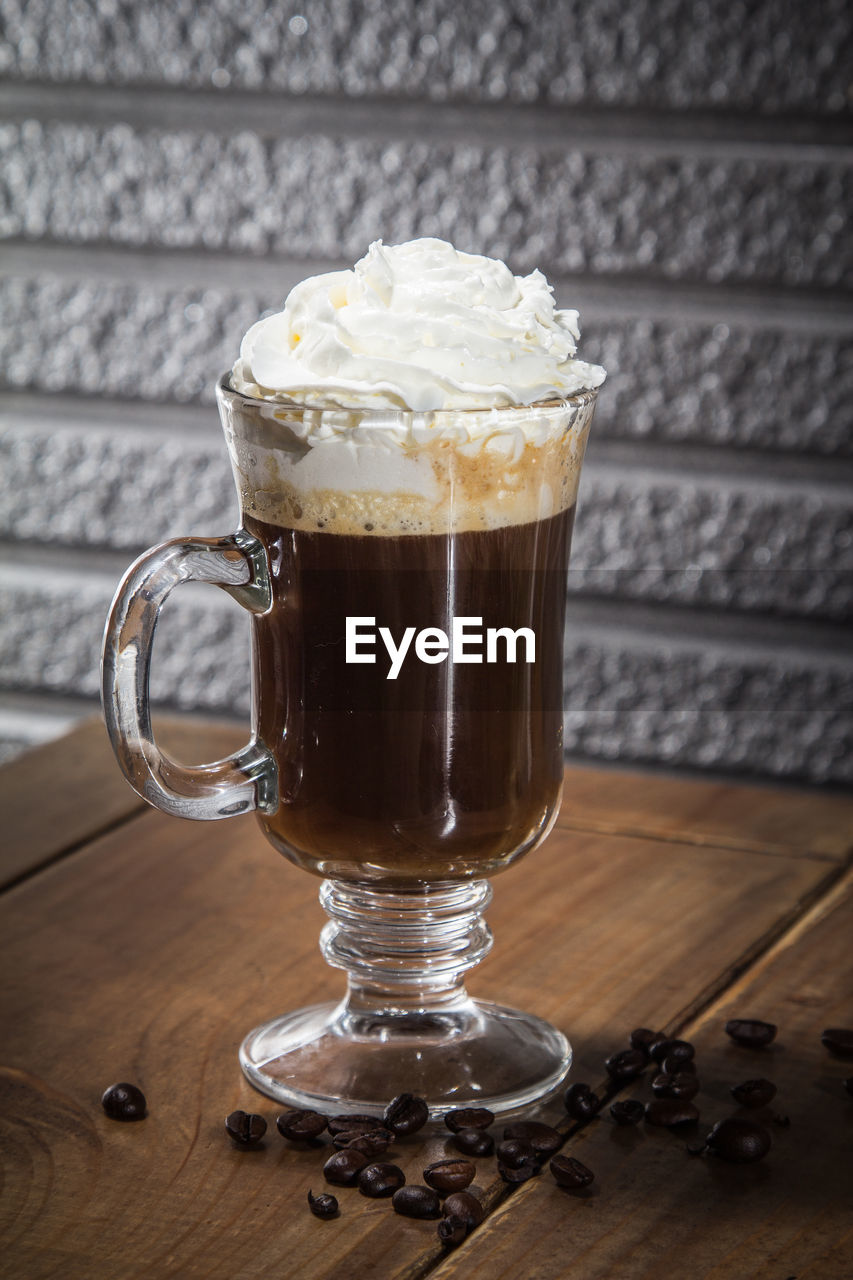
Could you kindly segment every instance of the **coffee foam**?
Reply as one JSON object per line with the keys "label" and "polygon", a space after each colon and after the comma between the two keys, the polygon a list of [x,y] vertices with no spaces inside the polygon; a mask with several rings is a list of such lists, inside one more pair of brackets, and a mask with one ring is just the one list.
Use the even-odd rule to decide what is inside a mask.
{"label": "coffee foam", "polygon": [[425,413],[304,409],[250,399],[220,387],[220,407],[244,513],[279,527],[365,536],[395,536],[483,530],[534,522],[574,505],[595,393],[585,393],[570,400],[523,408]]}

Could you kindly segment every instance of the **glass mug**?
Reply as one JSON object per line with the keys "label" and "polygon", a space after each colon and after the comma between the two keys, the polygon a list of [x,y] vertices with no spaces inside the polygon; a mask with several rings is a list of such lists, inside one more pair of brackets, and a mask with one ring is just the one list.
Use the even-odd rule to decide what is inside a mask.
{"label": "glass mug", "polygon": [[[248,1033],[239,1051],[242,1069],[257,1089],[292,1106],[332,1111],[379,1111],[400,1091],[425,1097],[435,1118],[454,1107],[477,1105],[505,1114],[553,1093],[568,1071],[572,1050],[563,1034],[533,1015],[469,998],[462,979],[493,945],[483,914],[492,894],[488,879],[540,844],[557,818],[563,775],[563,636],[567,573],[575,498],[596,392],[528,407],[435,412],[317,409],[255,399],[232,391],[226,375],[216,392],[241,504],[241,527],[229,537],[177,539],[145,553],[129,570],[113,601],[103,648],[103,701],[108,730],[119,764],[138,794],[160,809],[187,818],[216,819],[255,810],[268,841],[291,861],[323,878],[319,897],[330,919],[320,935],[324,959],[349,975],[345,999],[284,1014]],[[148,697],[151,648],[159,610],[174,585],[189,580],[213,583],[230,593],[252,616],[253,728],[250,744],[224,761],[189,768],[166,757],[153,742]]]}

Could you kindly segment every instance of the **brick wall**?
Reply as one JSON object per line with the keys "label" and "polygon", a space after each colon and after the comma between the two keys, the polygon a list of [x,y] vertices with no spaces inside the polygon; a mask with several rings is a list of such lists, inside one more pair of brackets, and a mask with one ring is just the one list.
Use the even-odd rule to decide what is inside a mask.
{"label": "brick wall", "polygon": [[[98,653],[105,609],[123,567],[144,546],[181,532],[218,533],[233,527],[236,506],[211,394],[248,324],[306,274],[351,263],[379,235],[389,243],[425,233],[507,259],[516,270],[543,267],[563,304],[581,308],[584,356],[608,366],[581,491],[567,635],[566,748],[573,756],[829,784],[852,781],[850,631],[853,567],[849,209],[853,206],[853,22],[845,2],[532,0],[456,3],[452,0],[208,0],[0,0],[4,35],[0,50],[0,236],[0,375],[0,750],[8,753],[53,733],[96,706]],[[156,695],[163,706],[221,714],[246,714],[246,619],[218,592],[197,590],[175,598],[157,643]]]}

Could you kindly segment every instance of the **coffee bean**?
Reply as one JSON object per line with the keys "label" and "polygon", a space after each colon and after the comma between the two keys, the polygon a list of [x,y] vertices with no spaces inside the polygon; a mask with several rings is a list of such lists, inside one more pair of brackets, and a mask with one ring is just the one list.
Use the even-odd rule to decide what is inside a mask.
{"label": "coffee bean", "polygon": [[451,1140],[453,1146],[463,1154],[471,1156],[491,1156],[494,1151],[494,1139],[486,1130],[474,1128],[467,1128],[460,1130],[454,1134]]}
{"label": "coffee bean", "polygon": [[453,1192],[447,1196],[444,1203],[444,1212],[447,1217],[459,1217],[466,1220],[469,1230],[474,1228],[482,1222],[485,1216],[485,1210],[480,1200],[469,1191]]}
{"label": "coffee bean", "polygon": [[391,1202],[394,1210],[404,1216],[420,1219],[433,1219],[441,1216],[441,1208],[440,1199],[436,1191],[426,1186],[417,1184],[409,1184],[398,1188],[393,1193]]}
{"label": "coffee bean", "polygon": [[477,1128],[482,1129],[487,1128],[494,1122],[495,1116],[488,1108],[460,1108],[448,1112],[444,1118],[445,1125],[454,1133],[464,1128]]}
{"label": "coffee bean", "polygon": [[821,1037],[822,1044],[835,1056],[844,1059],[853,1058],[853,1029],[837,1028],[831,1028],[823,1031]]}
{"label": "coffee bean", "polygon": [[739,1104],[750,1109],[756,1109],[767,1105],[775,1097],[777,1090],[776,1085],[767,1079],[759,1078],[746,1081],[731,1088],[732,1095]]}
{"label": "coffee bean", "polygon": [[687,1153],[692,1156],[700,1156],[704,1154],[707,1148],[707,1144],[703,1141],[702,1142],[688,1143],[686,1146]]}
{"label": "coffee bean", "polygon": [[408,1093],[402,1093],[393,1099],[388,1105],[384,1114],[384,1122],[386,1127],[401,1136],[412,1134],[423,1128],[429,1117],[429,1107],[424,1099]]}
{"label": "coffee bean", "polygon": [[531,1142],[523,1139],[508,1139],[498,1144],[496,1148],[496,1156],[499,1162],[509,1169],[519,1168],[526,1163],[535,1162],[537,1154]]}
{"label": "coffee bean", "polygon": [[668,1057],[663,1059],[660,1065],[660,1071],[667,1074],[696,1073],[696,1067],[695,1060]]}
{"label": "coffee bean", "polygon": [[776,1036],[777,1028],[774,1024],[754,1019],[732,1019],[725,1024],[725,1032],[739,1046],[749,1048],[762,1048],[771,1043]]}
{"label": "coffee bean", "polygon": [[693,1059],[695,1055],[694,1046],[689,1042],[678,1039],[665,1039],[654,1044],[650,1052],[651,1057],[660,1064],[665,1058],[672,1058],[679,1061],[688,1061]]}
{"label": "coffee bean", "polygon": [[671,1098],[659,1098],[645,1105],[645,1121],[651,1125],[672,1128],[695,1123],[699,1118],[699,1110],[692,1102]]}
{"label": "coffee bean", "polygon": [[462,1243],[468,1234],[467,1221],[461,1217],[451,1216],[442,1219],[438,1224],[437,1233],[440,1241],[448,1247],[455,1247]]}
{"label": "coffee bean", "polygon": [[429,1165],[423,1172],[424,1181],[431,1187],[440,1192],[451,1192],[464,1190],[473,1181],[476,1174],[476,1167],[469,1161],[452,1157],[437,1161]]}
{"label": "coffee bean", "polygon": [[326,1117],[315,1111],[309,1110],[291,1110],[279,1115],[276,1119],[276,1126],[280,1134],[285,1138],[291,1141],[310,1141],[317,1138],[327,1127],[328,1122]]}
{"label": "coffee bean", "polygon": [[644,1070],[647,1064],[647,1057],[644,1051],[637,1049],[627,1049],[610,1056],[605,1063],[606,1070],[611,1079],[618,1084],[626,1083],[637,1078]]}
{"label": "coffee bean", "polygon": [[536,1160],[528,1160],[513,1168],[498,1161],[497,1167],[500,1177],[509,1184],[520,1184],[539,1174],[541,1167]]}
{"label": "coffee bean", "polygon": [[549,1167],[554,1178],[558,1185],[565,1188],[574,1190],[584,1188],[594,1181],[594,1175],[592,1171],[578,1160],[572,1157],[564,1155],[556,1155],[551,1159]]}
{"label": "coffee bean", "polygon": [[135,1085],[125,1082],[119,1082],[108,1087],[104,1092],[101,1098],[101,1103],[104,1111],[109,1118],[121,1121],[134,1121],[143,1119],[146,1114],[146,1100],[141,1090]]}
{"label": "coffee bean", "polygon": [[566,1092],[564,1101],[567,1112],[574,1119],[580,1121],[590,1120],[599,1110],[601,1103],[597,1095],[593,1092],[588,1084],[582,1082],[578,1082],[569,1086]]}
{"label": "coffee bean", "polygon": [[311,1212],[317,1217],[323,1219],[329,1219],[337,1215],[339,1207],[337,1199],[332,1194],[323,1193],[315,1197],[309,1189],[308,1196],[308,1202]]}
{"label": "coffee bean", "polygon": [[369,1157],[362,1153],[349,1148],[336,1152],[326,1161],[323,1170],[324,1177],[331,1184],[344,1186],[353,1185],[356,1181],[359,1173],[369,1162]]}
{"label": "coffee bean", "polygon": [[636,1125],[643,1118],[645,1109],[641,1101],[628,1099],[628,1100],[614,1102],[610,1108],[610,1114],[616,1123],[623,1126]]}
{"label": "coffee bean", "polygon": [[504,1140],[520,1140],[531,1145],[536,1159],[542,1160],[554,1154],[563,1145],[564,1137],[553,1127],[544,1123],[535,1121],[518,1121],[504,1128]]}
{"label": "coffee bean", "polygon": [[643,1051],[648,1055],[648,1051],[651,1045],[665,1038],[664,1034],[658,1031],[654,1031],[643,1027],[638,1027],[630,1033],[629,1041],[631,1048]]}
{"label": "coffee bean", "polygon": [[267,1130],[267,1122],[261,1115],[246,1113],[240,1109],[229,1114],[225,1121],[226,1130],[236,1146],[243,1148],[257,1147]]}
{"label": "coffee bean", "polygon": [[406,1180],[403,1171],[393,1163],[369,1163],[359,1170],[357,1176],[357,1181],[360,1192],[364,1195],[373,1198],[380,1198],[392,1196],[396,1190],[403,1187]]}
{"label": "coffee bean", "polygon": [[333,1137],[338,1133],[346,1130],[356,1132],[363,1132],[370,1129],[384,1127],[382,1120],[376,1117],[362,1114],[343,1114],[327,1118],[327,1125],[330,1133]]}
{"label": "coffee bean", "polygon": [[709,1150],[723,1160],[733,1163],[750,1163],[762,1159],[770,1149],[771,1145],[770,1135],[766,1129],[753,1121],[734,1116],[717,1123],[707,1136],[706,1141]]}
{"label": "coffee bean", "polygon": [[656,1097],[678,1099],[688,1101],[695,1097],[699,1090],[699,1081],[695,1074],[687,1072],[681,1072],[674,1075],[666,1073],[661,1073],[654,1077],[651,1083],[652,1090]]}
{"label": "coffee bean", "polygon": [[336,1149],[353,1149],[372,1157],[384,1154],[394,1139],[394,1134],[389,1130],[379,1128],[363,1132],[355,1131],[344,1131],[334,1136],[333,1143]]}

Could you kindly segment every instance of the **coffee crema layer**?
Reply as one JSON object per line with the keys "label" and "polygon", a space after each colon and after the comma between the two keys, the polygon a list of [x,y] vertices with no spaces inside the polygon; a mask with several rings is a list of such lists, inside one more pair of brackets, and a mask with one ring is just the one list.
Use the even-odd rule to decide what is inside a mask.
{"label": "coffee crema layer", "polygon": [[370,536],[422,535],[492,529],[544,520],[575,505],[595,393],[586,391],[567,400],[522,407],[424,412],[381,410],[314,409],[254,399],[233,391],[224,378],[217,392],[244,514],[267,523],[299,530]]}

